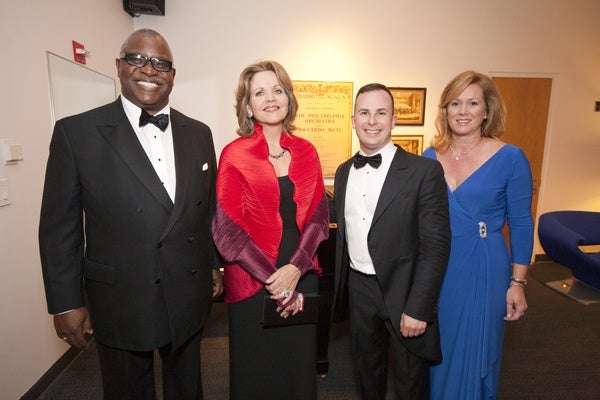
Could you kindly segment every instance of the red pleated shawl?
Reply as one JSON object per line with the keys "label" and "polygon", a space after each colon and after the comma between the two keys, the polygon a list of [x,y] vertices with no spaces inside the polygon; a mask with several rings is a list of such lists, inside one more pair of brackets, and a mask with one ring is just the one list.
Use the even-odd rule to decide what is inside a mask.
{"label": "red pleated shawl", "polygon": [[[258,292],[264,285],[265,280],[277,270],[275,266],[282,235],[282,220],[279,213],[280,197],[278,179],[268,158],[268,146],[260,124],[256,124],[255,131],[251,136],[238,138],[224,148],[220,157],[217,178],[217,208],[212,226],[213,236],[216,246],[226,263],[224,267],[225,301],[230,303],[243,300]],[[297,207],[296,220],[300,235],[300,243],[290,262],[298,267],[303,274],[312,268],[321,272],[316,255],[318,244],[327,238],[329,231],[329,218],[320,162],[316,150],[312,144],[305,139],[283,132],[280,141],[281,147],[288,150],[292,156],[288,174],[295,187],[293,197]]]}

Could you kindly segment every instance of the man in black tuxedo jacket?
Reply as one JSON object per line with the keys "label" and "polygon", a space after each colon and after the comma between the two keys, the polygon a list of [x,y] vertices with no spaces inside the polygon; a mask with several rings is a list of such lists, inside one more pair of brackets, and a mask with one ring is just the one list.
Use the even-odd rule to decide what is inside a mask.
{"label": "man in black tuxedo jacket", "polygon": [[175,76],[171,51],[165,39],[153,30],[144,29],[135,32],[124,42],[116,63],[123,95],[114,102],[81,114],[62,119],[56,123],[51,142],[42,203],[39,232],[40,250],[48,310],[53,315],[57,336],[78,348],[86,348],[92,332],[95,338],[101,366],[105,399],[154,399],[154,350],[158,350],[162,361],[164,399],[202,399],[200,372],[200,336],[214,296],[222,292],[222,281],[210,233],[210,219],[214,208],[216,167],[216,158],[210,127],[170,108],[168,103]]}
{"label": "man in black tuxedo jacket", "polygon": [[358,367],[359,387],[363,399],[384,400],[386,392],[388,355],[390,350],[393,364],[394,391],[396,399],[429,399],[429,363],[441,359],[436,311],[439,292],[449,257],[450,235],[448,201],[443,171],[438,162],[408,153],[391,142],[391,131],[396,122],[393,97],[387,88],[380,84],[368,84],[357,92],[352,122],[360,143],[360,150],[355,157],[342,164],[336,172],[334,197],[338,227],[337,231],[334,298],[334,320],[343,320],[349,312],[352,341]]}

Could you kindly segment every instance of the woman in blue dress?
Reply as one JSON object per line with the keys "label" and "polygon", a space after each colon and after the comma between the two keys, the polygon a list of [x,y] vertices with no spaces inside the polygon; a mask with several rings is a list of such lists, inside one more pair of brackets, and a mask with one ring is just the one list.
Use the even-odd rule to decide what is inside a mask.
{"label": "woman in blue dress", "polygon": [[[466,71],[453,78],[442,92],[436,126],[438,133],[423,155],[438,160],[444,168],[449,200],[452,235],[450,260],[440,295],[439,319],[443,359],[441,363],[431,368],[431,399],[457,399],[466,400],[493,399],[497,397],[504,333],[504,321],[515,321],[523,316],[527,308],[525,293],[526,275],[533,248],[533,223],[531,214],[532,178],[529,163],[521,149],[498,140],[504,131],[505,107],[493,81],[485,75],[472,71]],[[508,251],[502,231],[505,223],[509,225],[510,251]]]}

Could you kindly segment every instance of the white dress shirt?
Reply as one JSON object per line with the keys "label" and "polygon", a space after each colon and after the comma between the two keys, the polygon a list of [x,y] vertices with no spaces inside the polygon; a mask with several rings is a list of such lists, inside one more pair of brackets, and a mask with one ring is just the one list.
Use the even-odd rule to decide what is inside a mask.
{"label": "white dress shirt", "polygon": [[[363,167],[358,169],[353,166],[350,167],[346,191],[344,216],[345,220],[345,230],[350,260],[350,267],[365,274],[374,275],[375,271],[368,247],[367,240],[373,217],[383,185],[396,150],[394,145],[391,141],[378,152],[382,157],[382,162],[379,168],[374,168],[367,164]],[[359,152],[364,155],[363,151]]]}
{"label": "white dress shirt", "polygon": [[[171,120],[164,132],[154,125],[150,123],[141,128],[139,125],[139,120],[141,113],[141,109],[121,95],[124,110],[145,152],[152,164],[159,178],[163,184],[174,204],[175,200],[176,178],[172,131],[172,125]],[[156,114],[164,113],[169,115],[171,107],[167,106]]]}

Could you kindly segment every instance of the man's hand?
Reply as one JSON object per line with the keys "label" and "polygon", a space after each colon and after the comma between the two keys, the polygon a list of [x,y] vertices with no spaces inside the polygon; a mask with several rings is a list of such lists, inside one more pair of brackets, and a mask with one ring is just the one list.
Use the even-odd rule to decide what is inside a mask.
{"label": "man's hand", "polygon": [[213,286],[213,290],[212,294],[213,298],[216,297],[220,296],[223,292],[224,287],[223,280],[223,276],[220,270],[218,269],[213,269],[212,272]]}
{"label": "man's hand", "polygon": [[400,326],[400,330],[401,334],[405,337],[415,337],[421,335],[425,332],[427,326],[426,322],[415,319],[403,313],[401,317]]}
{"label": "man's hand", "polygon": [[74,347],[81,349],[87,348],[89,344],[89,336],[93,335],[93,331],[88,311],[86,307],[82,307],[62,314],[54,315],[54,324],[56,332],[59,338],[65,341]]}

